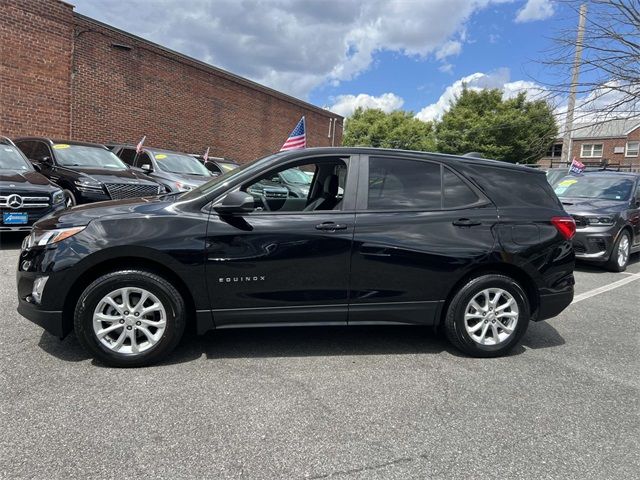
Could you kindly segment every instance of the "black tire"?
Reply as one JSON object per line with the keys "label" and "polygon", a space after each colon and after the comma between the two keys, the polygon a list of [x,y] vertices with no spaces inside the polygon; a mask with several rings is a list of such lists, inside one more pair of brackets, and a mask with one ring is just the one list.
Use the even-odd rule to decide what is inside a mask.
{"label": "black tire", "polygon": [[[628,265],[630,257],[631,241],[631,236],[627,230],[622,230],[613,246],[610,256],[608,260],[605,265],[606,269],[613,272],[621,272],[625,271]],[[620,265],[619,260],[618,262],[620,245],[624,239],[622,238],[626,238],[628,247],[627,251],[626,260],[623,265]]]}
{"label": "black tire", "polygon": [[[98,360],[110,366],[119,367],[138,367],[152,364],[158,362],[174,349],[179,342],[185,329],[186,311],[184,300],[175,287],[163,278],[155,274],[141,270],[128,270],[109,273],[98,278],[87,287],[81,295],[76,305],[74,316],[74,329],[77,337],[82,346]],[[136,287],[145,289],[156,296],[166,311],[166,326],[164,332],[158,341],[146,351],[136,354],[117,353],[104,346],[97,337],[93,328],[93,314],[100,300],[111,292],[124,287]]]}
{"label": "black tire", "polygon": [[[486,274],[471,279],[458,291],[450,302],[444,322],[445,333],[450,342],[458,349],[474,357],[495,357],[504,355],[516,346],[526,331],[530,320],[530,306],[526,295],[523,289],[513,278],[500,274]],[[475,296],[487,288],[499,288],[508,292],[516,302],[519,311],[516,327],[509,337],[497,345],[482,345],[474,341],[466,330],[464,317],[466,307]]]}
{"label": "black tire", "polygon": [[68,208],[75,206],[77,203],[74,193],[67,189],[64,189],[63,192],[64,197],[65,205]]}

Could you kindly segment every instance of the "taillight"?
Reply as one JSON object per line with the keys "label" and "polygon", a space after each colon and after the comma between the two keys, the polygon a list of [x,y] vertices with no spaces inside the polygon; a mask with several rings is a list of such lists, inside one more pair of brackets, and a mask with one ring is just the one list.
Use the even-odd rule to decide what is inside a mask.
{"label": "taillight", "polygon": [[575,220],[571,217],[551,217],[551,222],[560,233],[566,240],[570,240],[574,236],[576,232],[576,225]]}

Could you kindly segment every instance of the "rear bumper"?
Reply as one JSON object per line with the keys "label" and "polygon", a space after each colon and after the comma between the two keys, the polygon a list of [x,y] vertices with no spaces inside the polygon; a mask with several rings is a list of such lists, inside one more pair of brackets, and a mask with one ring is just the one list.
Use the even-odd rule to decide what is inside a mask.
{"label": "rear bumper", "polygon": [[542,321],[556,316],[559,314],[572,303],[574,296],[574,291],[573,288],[564,292],[542,295],[540,297],[540,305],[536,317],[532,320],[537,321]]}
{"label": "rear bumper", "polygon": [[43,310],[37,305],[22,299],[19,299],[19,304],[17,310],[22,316],[43,328],[50,333],[55,336],[62,338],[67,334],[63,325],[63,318],[62,311],[49,311]]}

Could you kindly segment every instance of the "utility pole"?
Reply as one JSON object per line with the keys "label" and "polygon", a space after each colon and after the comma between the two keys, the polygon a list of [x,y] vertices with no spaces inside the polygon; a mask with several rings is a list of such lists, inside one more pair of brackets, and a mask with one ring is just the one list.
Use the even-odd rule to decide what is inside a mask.
{"label": "utility pole", "polygon": [[570,160],[571,135],[573,127],[573,120],[575,107],[576,97],[583,46],[584,30],[587,12],[587,3],[580,5],[579,16],[579,21],[578,28],[574,61],[567,108],[562,148],[562,160],[568,163]]}

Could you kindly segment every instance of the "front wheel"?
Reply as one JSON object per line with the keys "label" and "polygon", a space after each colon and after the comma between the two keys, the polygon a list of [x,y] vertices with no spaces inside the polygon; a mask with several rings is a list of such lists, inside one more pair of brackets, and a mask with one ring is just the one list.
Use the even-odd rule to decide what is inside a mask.
{"label": "front wheel", "polygon": [[70,208],[74,206],[78,204],[74,195],[70,190],[66,189],[63,192],[65,204],[66,208]]}
{"label": "front wheel", "polygon": [[469,355],[477,357],[494,357],[504,355],[517,344],[526,331],[530,318],[529,302],[521,286],[512,278],[498,274],[488,274],[470,279],[455,295],[450,303],[444,323],[446,335],[453,345]]}
{"label": "front wheel", "polygon": [[123,367],[137,367],[155,363],[167,355],[178,343],[183,333],[185,325],[185,303],[176,288],[163,278],[150,272],[134,270],[114,272],[101,276],[87,287],[77,302],[74,318],[74,329],[81,344],[100,361],[110,366]]}
{"label": "front wheel", "polygon": [[631,242],[629,233],[624,229],[619,235],[617,240],[614,245],[608,261],[606,264],[606,268],[611,271],[618,272],[622,272],[626,270],[630,258]]}

